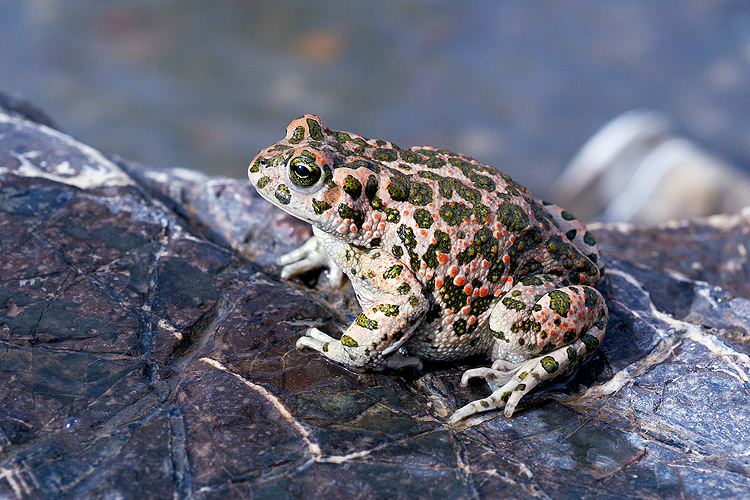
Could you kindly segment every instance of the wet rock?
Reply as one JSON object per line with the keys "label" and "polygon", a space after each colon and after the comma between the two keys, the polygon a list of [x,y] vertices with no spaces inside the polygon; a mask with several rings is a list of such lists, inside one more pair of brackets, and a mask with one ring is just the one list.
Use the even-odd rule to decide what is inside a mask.
{"label": "wet rock", "polygon": [[9,112],[0,114],[0,465],[0,498],[527,498],[734,498],[746,496],[750,484],[749,353],[750,211],[662,226],[602,225],[595,230],[609,269],[601,288],[611,309],[607,338],[595,355],[570,379],[539,391],[522,403],[512,420],[492,412],[452,429],[443,420],[452,410],[487,392],[484,386],[459,387],[461,370],[482,360],[468,360],[455,365],[429,365],[422,376],[352,373],[294,345],[306,326],[339,329],[359,313],[351,290],[337,294],[313,273],[304,282],[280,282],[273,258],[305,240],[310,229],[264,202],[243,181],[210,178],[186,171],[157,171],[106,156],[48,127]]}

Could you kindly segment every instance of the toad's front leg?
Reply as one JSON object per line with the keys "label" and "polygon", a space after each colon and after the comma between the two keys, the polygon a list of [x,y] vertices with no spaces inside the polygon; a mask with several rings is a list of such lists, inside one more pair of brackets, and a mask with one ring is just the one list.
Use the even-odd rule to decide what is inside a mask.
{"label": "toad's front leg", "polygon": [[421,361],[417,358],[402,356],[396,352],[418,327],[428,308],[428,302],[422,291],[422,287],[413,274],[402,262],[382,251],[359,252],[353,248],[349,248],[351,259],[342,264],[355,289],[363,311],[342,335],[339,341],[312,327],[297,341],[297,348],[313,348],[330,359],[358,371],[370,370],[395,369],[411,366],[421,369]]}

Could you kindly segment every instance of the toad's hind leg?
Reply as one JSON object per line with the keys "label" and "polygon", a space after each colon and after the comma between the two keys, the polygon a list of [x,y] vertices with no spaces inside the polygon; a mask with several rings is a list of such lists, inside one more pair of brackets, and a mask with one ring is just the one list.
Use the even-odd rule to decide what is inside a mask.
{"label": "toad's hind leg", "polygon": [[607,310],[602,297],[594,288],[586,286],[566,286],[550,290],[554,278],[537,278],[518,285],[523,292],[511,295],[516,297],[498,305],[490,321],[491,329],[497,340],[493,356],[497,358],[492,368],[480,368],[467,371],[461,380],[463,386],[472,378],[483,378],[493,391],[489,396],[470,403],[460,409],[451,417],[450,422],[454,423],[476,413],[503,408],[506,416],[511,417],[520,399],[541,383],[568,373],[583,359],[595,350],[604,337],[607,320]]}

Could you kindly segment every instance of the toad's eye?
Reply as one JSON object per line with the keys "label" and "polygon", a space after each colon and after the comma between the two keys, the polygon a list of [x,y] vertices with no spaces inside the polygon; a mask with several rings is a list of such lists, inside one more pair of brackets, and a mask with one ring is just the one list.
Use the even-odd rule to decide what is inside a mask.
{"label": "toad's eye", "polygon": [[320,168],[314,160],[314,159],[304,156],[297,156],[290,161],[289,166],[289,178],[295,185],[303,188],[312,186],[320,180],[322,173]]}

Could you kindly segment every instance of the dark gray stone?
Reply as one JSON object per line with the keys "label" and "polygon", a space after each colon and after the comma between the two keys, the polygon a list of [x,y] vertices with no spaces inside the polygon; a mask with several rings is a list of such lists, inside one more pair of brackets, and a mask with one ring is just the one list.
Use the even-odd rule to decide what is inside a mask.
{"label": "dark gray stone", "polygon": [[569,379],[536,392],[508,420],[498,412],[480,416],[454,429],[443,424],[447,414],[488,390],[481,384],[459,387],[462,370],[482,360],[467,360],[456,365],[428,365],[421,376],[352,373],[309,351],[296,351],[295,342],[309,324],[340,329],[359,312],[351,290],[335,292],[313,272],[301,282],[281,282],[272,263],[277,255],[303,242],[310,229],[259,198],[245,182],[180,171],[163,172],[108,158],[62,134],[13,112],[0,114],[0,484],[1,498],[530,498],[747,498],[750,490],[750,382],[750,263],[750,211],[658,227],[604,226],[595,230],[609,269],[601,288],[610,308],[609,334],[597,353]]}

